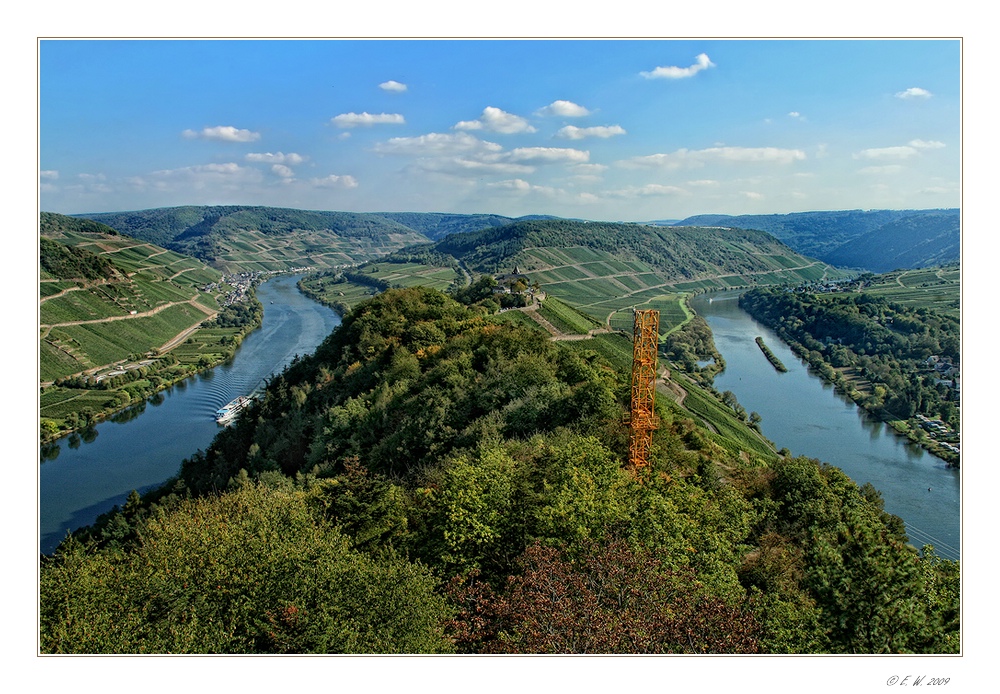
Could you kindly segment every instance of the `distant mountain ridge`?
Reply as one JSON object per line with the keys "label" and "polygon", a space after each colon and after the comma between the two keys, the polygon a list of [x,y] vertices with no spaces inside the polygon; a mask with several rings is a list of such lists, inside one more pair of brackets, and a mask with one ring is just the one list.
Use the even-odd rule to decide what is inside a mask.
{"label": "distant mountain ridge", "polygon": [[838,266],[861,268],[875,272],[924,267],[960,260],[960,209],[930,209],[925,210],[865,210],[825,211],[764,215],[738,215],[706,214],[689,217],[676,224],[682,226],[720,226],[757,229],[772,234],[797,252]]}
{"label": "distant mountain ridge", "polygon": [[227,272],[263,270],[283,270],[308,266],[320,268],[347,265],[374,259],[399,248],[432,240],[427,236],[390,218],[375,214],[235,205],[231,206],[187,206],[126,212],[94,213],[75,216],[106,224],[119,232],[199,259]]}
{"label": "distant mountain ridge", "polygon": [[664,281],[682,281],[703,277],[776,272],[810,265],[813,261],[795,252],[776,238],[762,231],[750,230],[709,229],[694,227],[661,227],[628,223],[581,222],[563,219],[518,221],[502,227],[493,227],[476,232],[452,234],[430,247],[433,252],[455,257],[472,270],[486,273],[507,272],[517,266],[520,272],[529,273],[558,265],[557,261],[547,262],[545,257],[575,248],[582,249],[583,256],[599,262],[604,259],[637,264],[661,275]]}
{"label": "distant mountain ridge", "polygon": [[[678,221],[665,219],[644,223],[602,222],[534,215],[515,218],[486,213],[480,214],[397,212],[365,213],[305,210],[258,206],[232,205],[224,206],[186,206],[135,211],[82,214],[74,217],[97,221],[127,235],[198,258],[223,271],[276,270],[298,267],[332,268],[367,262],[409,246],[440,242],[458,253],[471,252],[470,242],[491,246],[478,254],[481,259],[501,250],[497,242],[510,248],[524,228],[516,224],[549,223],[588,224],[635,241],[634,229],[656,230],[701,227],[722,227],[753,230],[769,234],[798,254],[835,265],[879,272],[949,263],[960,259],[960,211],[956,209],[918,210],[864,210],[824,211],[763,215],[701,214]],[[512,227],[498,236],[495,231]],[[549,238],[558,240],[549,228]],[[462,234],[480,234],[457,239]]]}

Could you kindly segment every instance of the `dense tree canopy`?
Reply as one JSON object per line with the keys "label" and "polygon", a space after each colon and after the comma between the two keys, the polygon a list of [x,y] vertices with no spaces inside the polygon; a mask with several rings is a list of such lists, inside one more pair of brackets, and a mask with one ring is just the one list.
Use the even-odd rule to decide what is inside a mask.
{"label": "dense tree canopy", "polygon": [[359,652],[567,653],[954,652],[958,649],[958,566],[907,547],[898,519],[884,513],[875,490],[861,490],[839,471],[805,458],[784,458],[766,467],[718,447],[681,411],[661,404],[649,472],[638,476],[627,469],[629,380],[592,351],[567,348],[532,330],[496,322],[438,292],[416,288],[385,292],[354,309],[313,355],[298,360],[270,383],[262,401],[251,407],[206,450],[186,461],[173,484],[130,503],[63,545],[42,567],[42,645],[43,651],[134,652]]}

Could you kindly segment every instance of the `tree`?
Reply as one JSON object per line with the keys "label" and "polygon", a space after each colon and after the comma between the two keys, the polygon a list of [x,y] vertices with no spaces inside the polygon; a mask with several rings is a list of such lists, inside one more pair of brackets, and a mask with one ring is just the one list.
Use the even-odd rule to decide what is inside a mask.
{"label": "tree", "polygon": [[449,583],[448,591],[461,609],[448,628],[461,651],[491,653],[759,653],[759,645],[756,638],[757,624],[751,612],[707,593],[689,570],[667,571],[657,557],[630,548],[622,542],[608,541],[589,543],[579,555],[535,542],[526,549],[519,562],[520,572],[510,577],[501,593],[472,576]]}
{"label": "tree", "polygon": [[184,502],[177,511],[152,517],[138,530],[140,541],[132,550],[91,550],[72,540],[62,545],[53,558],[43,562],[40,587],[41,651],[47,653],[249,653],[259,652],[400,653],[448,652],[451,648],[440,627],[449,614],[443,599],[434,592],[436,582],[426,569],[385,550],[371,556],[353,549],[349,540],[307,502],[304,493],[271,489],[248,483],[222,496]]}

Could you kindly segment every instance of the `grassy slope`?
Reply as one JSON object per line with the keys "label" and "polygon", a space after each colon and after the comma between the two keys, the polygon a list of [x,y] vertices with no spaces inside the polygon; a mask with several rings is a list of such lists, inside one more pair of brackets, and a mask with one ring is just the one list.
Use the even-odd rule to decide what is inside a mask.
{"label": "grassy slope", "polygon": [[[205,283],[220,281],[221,274],[196,260],[132,238],[90,229],[77,220],[67,217],[57,221],[48,215],[43,233],[49,238],[67,246],[87,251],[110,261],[120,274],[115,279],[87,282],[66,278],[55,278],[43,271],[41,281],[43,302],[40,307],[41,335],[41,380],[48,381],[95,368],[160,347],[180,332],[193,327],[218,310],[217,296],[199,290]],[[44,286],[54,284],[62,293],[46,292]]]}
{"label": "grassy slope", "polygon": [[288,270],[301,267],[328,268],[350,265],[371,260],[403,247],[428,241],[427,236],[390,218],[375,214],[313,211],[249,206],[188,206],[128,212],[89,214],[86,218],[107,224],[118,231],[200,259],[216,268],[226,272]]}

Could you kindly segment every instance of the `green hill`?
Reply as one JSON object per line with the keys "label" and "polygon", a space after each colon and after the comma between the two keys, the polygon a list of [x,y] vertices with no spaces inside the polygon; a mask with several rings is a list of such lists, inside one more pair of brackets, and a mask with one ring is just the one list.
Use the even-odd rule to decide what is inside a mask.
{"label": "green hill", "polygon": [[891,222],[847,242],[829,253],[824,259],[839,266],[864,268],[873,272],[887,272],[898,269],[915,269],[949,264],[959,261],[961,253],[960,219],[956,211],[930,211],[924,214],[907,216]]}
{"label": "green hill", "polygon": [[[252,299],[234,279],[227,283],[222,273],[196,259],[120,234],[108,227],[89,220],[42,212],[40,216],[39,351],[40,382],[47,385],[41,397],[42,439],[100,417],[230,355],[256,320]],[[187,343],[170,352],[182,335]]]}
{"label": "green hill", "polygon": [[551,341],[528,326],[501,324],[435,290],[417,287],[387,291],[354,309],[320,347],[270,382],[261,400],[182,466],[177,480],[142,499],[137,496],[43,560],[40,573],[40,650],[44,653],[323,653],[938,653],[959,651],[959,565],[907,547],[901,521],[885,513],[875,489],[858,487],[838,469],[809,460],[716,445],[709,433],[672,404],[660,400],[649,469],[636,472],[627,469],[629,374],[594,351]]}
{"label": "green hill", "polygon": [[373,259],[404,246],[428,241],[428,237],[391,219],[374,214],[298,210],[255,206],[187,206],[139,211],[78,215],[105,224],[120,232],[199,259],[224,272],[288,270],[302,267],[325,268],[349,265]]}
{"label": "green hill", "polygon": [[432,213],[416,213],[401,212],[397,213],[378,213],[377,216],[397,222],[411,229],[424,235],[431,240],[439,240],[450,234],[475,231],[490,227],[501,226],[514,222],[513,218],[489,214],[454,214]]}
{"label": "green hill", "polygon": [[[584,222],[561,219],[526,220],[469,233],[455,233],[430,246],[400,252],[386,257],[386,261],[412,262],[424,256],[428,265],[445,268],[449,257],[471,272],[493,275],[516,272],[525,275],[530,284],[538,284],[545,293],[557,297],[613,327],[620,327],[616,312],[638,306],[666,309],[677,304],[677,293],[763,284],[794,283],[846,276],[842,272],[826,264],[799,255],[767,233],[757,231],[690,227],[663,227],[635,224]],[[388,272],[388,262],[378,264]]]}
{"label": "green hill", "polygon": [[721,226],[763,230],[770,233],[798,252],[835,265],[862,268],[878,273],[899,268],[916,268],[958,261],[960,248],[960,211],[956,209],[932,210],[864,210],[826,211],[765,215],[697,215],[681,221],[677,225]]}

